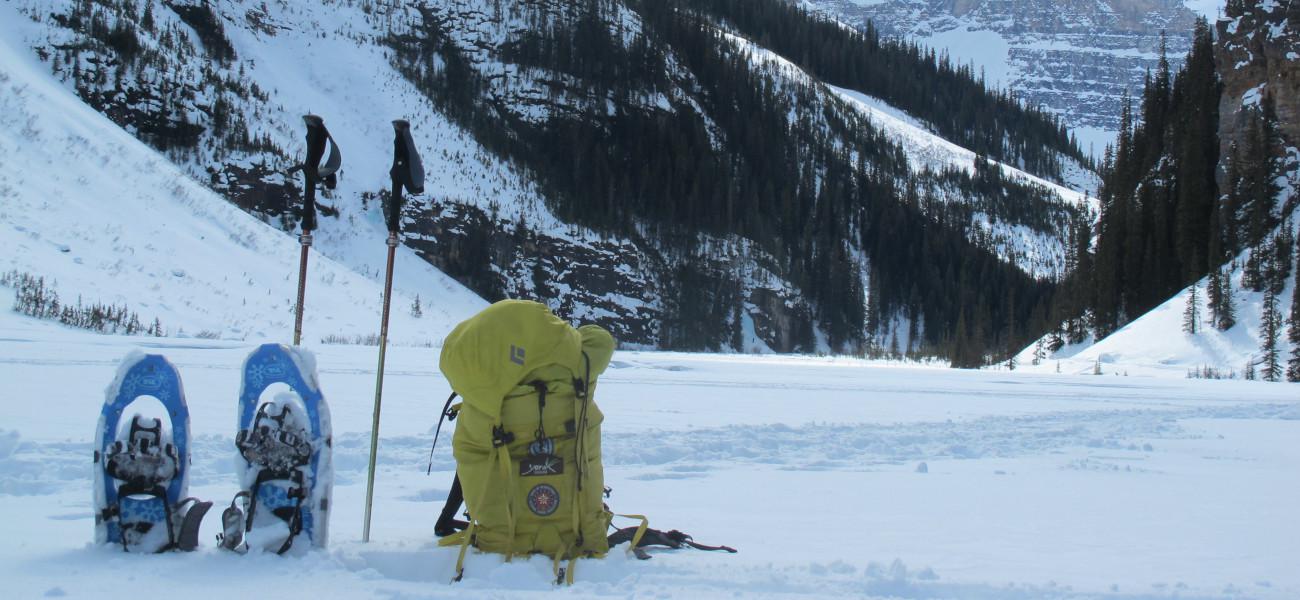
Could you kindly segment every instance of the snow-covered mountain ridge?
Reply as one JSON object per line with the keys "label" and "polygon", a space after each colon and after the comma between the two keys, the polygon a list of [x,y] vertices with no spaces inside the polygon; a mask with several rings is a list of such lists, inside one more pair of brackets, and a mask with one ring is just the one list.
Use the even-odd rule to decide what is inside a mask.
{"label": "snow-covered mountain ridge", "polygon": [[[735,129],[727,131],[700,76],[645,18],[646,4],[605,0],[586,4],[449,0],[415,5],[387,2],[334,2],[319,5],[176,1],[11,3],[10,31],[87,101],[248,211],[286,230],[293,230],[298,191],[283,174],[302,152],[298,115],[321,113],[345,152],[340,188],[327,199],[343,216],[325,220],[316,248],[374,279],[382,268],[384,233],[375,201],[387,186],[387,118],[409,117],[427,164],[431,193],[408,205],[405,244],[486,298],[531,297],[547,301],[569,318],[601,322],[626,341],[649,346],[696,348],[846,350],[877,345],[903,326],[920,332],[952,326],[901,302],[885,303],[873,326],[855,324],[852,306],[910,293],[873,272],[857,220],[813,205],[788,206],[784,228],[809,228],[814,219],[839,219],[840,246],[792,252],[769,242],[773,236],[711,228],[683,232],[635,212],[593,223],[592,211],[573,209],[574,184],[543,176],[562,158],[608,142],[619,123],[678,124],[697,119],[713,153],[722,154],[744,146]],[[871,203],[905,200],[905,174],[914,173],[920,182],[908,206],[999,259],[1038,277],[1059,276],[1065,225],[1081,216],[1079,194],[1005,166],[1010,177],[984,182],[969,151],[922,157],[910,151],[916,136],[872,125],[873,117],[805,73],[782,72],[751,59],[748,77],[771,78],[786,92],[792,118],[808,125],[788,160],[799,160],[797,194],[816,199],[835,172],[826,162],[856,163],[857,178],[880,186]],[[615,192],[602,201],[610,214],[645,201],[627,194],[629,175],[593,167],[583,177],[604,177]],[[683,181],[682,198],[709,179],[685,154],[671,170],[646,181]],[[599,61],[556,52],[556,39],[596,39]],[[431,79],[469,74],[474,84],[458,87],[465,102],[430,92]],[[641,56],[665,66],[658,71],[618,70],[609,56]],[[544,149],[518,142],[540,135],[573,135]],[[837,256],[836,276],[809,275],[807,264],[824,265]],[[812,282],[849,279],[844,290],[809,291]],[[1074,186],[1087,189],[1089,176],[1065,159]],[[741,212],[742,197],[733,192],[726,211]],[[710,323],[703,337],[692,338],[700,321]],[[608,76],[626,80],[615,87],[600,83]],[[952,296],[915,291],[910,298]],[[771,229],[777,217],[767,214],[761,227]],[[704,314],[688,314],[687,307],[704,307]]]}
{"label": "snow-covered mountain ridge", "polygon": [[804,0],[806,4],[836,15],[857,27],[870,21],[884,34],[905,37],[946,52],[960,62],[973,62],[993,85],[1009,89],[1030,103],[1045,106],[1060,115],[1078,137],[1084,149],[1100,157],[1106,145],[1112,144],[1119,127],[1120,104],[1123,93],[1140,94],[1144,74],[1157,68],[1163,31],[1174,69],[1190,47],[1190,33],[1197,15],[1215,20],[1223,1],[1184,2],[1180,0],[974,0],[953,2],[941,0]]}

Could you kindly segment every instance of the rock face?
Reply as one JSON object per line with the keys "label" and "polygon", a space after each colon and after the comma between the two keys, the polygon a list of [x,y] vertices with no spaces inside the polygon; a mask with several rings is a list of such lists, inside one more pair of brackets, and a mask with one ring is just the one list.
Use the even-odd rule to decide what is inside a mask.
{"label": "rock face", "polygon": [[909,37],[922,44],[946,52],[956,60],[983,69],[988,82],[1010,90],[1030,103],[1042,105],[1058,113],[1079,137],[1084,150],[1100,156],[1105,144],[1112,143],[1118,128],[1123,94],[1140,95],[1146,71],[1154,71],[1158,63],[1162,32],[1167,32],[1168,55],[1175,69],[1190,48],[1190,36],[1196,16],[1179,0],[884,0],[880,2],[861,2],[854,0],[810,0],[810,4],[837,15],[856,26],[864,26],[869,19],[883,35]]}
{"label": "rock face", "polygon": [[1300,2],[1281,0],[1256,0],[1248,3],[1241,13],[1227,16],[1217,22],[1216,62],[1223,80],[1224,88],[1220,103],[1220,120],[1221,156],[1226,158],[1232,142],[1242,143],[1250,109],[1261,108],[1266,98],[1270,99],[1278,117],[1279,131],[1283,139],[1283,150],[1300,146]]}

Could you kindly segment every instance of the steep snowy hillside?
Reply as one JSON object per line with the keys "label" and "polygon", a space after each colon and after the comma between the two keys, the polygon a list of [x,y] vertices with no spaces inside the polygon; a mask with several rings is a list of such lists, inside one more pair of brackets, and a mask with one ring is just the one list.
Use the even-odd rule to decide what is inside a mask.
{"label": "steep snowy hillside", "polygon": [[[15,1],[4,6],[8,30],[83,100],[257,217],[292,233],[297,219],[298,186],[284,174],[303,154],[300,114],[322,114],[345,156],[340,186],[325,199],[340,215],[323,220],[316,249],[373,279],[382,271],[385,235],[376,201],[386,190],[391,118],[409,118],[429,175],[428,193],[407,205],[404,244],[487,300],[516,296],[544,300],[569,318],[600,322],[626,343],[665,348],[873,352],[898,335],[911,350],[944,355],[965,307],[946,300],[967,295],[1000,321],[1008,301],[986,290],[959,291],[977,280],[1000,279],[1026,309],[1044,299],[1061,268],[1065,232],[1086,216],[1076,193],[1042,181],[1046,178],[1088,191],[1092,181],[1059,123],[1002,95],[988,94],[964,74],[934,59],[833,29],[859,58],[853,77],[870,81],[872,68],[925,74],[932,90],[908,88],[901,110],[943,116],[947,133],[980,147],[923,156],[908,148],[918,139],[821,83],[843,64],[824,48],[762,32],[775,25],[816,29],[805,17],[779,18],[784,3],[711,2],[688,10],[633,0],[600,0],[587,3],[451,0],[415,4],[388,2],[291,3],[109,0],[100,3]],[[792,71],[772,67],[735,41],[781,42],[789,59],[815,49],[824,55]],[[1004,164],[993,169],[975,153]]]}
{"label": "steep snowy hillside", "polygon": [[[292,238],[250,216],[197,183],[162,156],[92,110],[45,74],[45,67],[11,44],[8,32],[0,40],[0,204],[0,271],[42,276],[64,305],[100,303],[127,307],[148,324],[157,319],[169,335],[199,335],[225,338],[288,340],[293,328],[292,304],[297,286],[298,246]],[[425,344],[439,341],[452,326],[485,305],[481,299],[404,249],[397,272],[392,337],[397,344]],[[382,289],[379,283],[317,253],[311,261],[304,330],[310,344],[327,337],[354,339],[377,333]],[[415,319],[409,309],[419,295],[424,317]]]}
{"label": "steep snowy hillside", "polygon": [[[1240,270],[1235,270],[1231,278],[1236,312],[1236,325],[1224,332],[1215,327],[1206,304],[1206,293],[1210,278],[1196,282],[1197,332],[1189,333],[1186,329],[1189,304],[1193,292],[1190,286],[1163,304],[1102,340],[1065,347],[1054,354],[1046,349],[1052,341],[1050,336],[1022,351],[1016,358],[1017,368],[1042,373],[1057,371],[1072,374],[1135,375],[1204,377],[1244,379],[1251,370],[1255,379],[1263,379],[1265,330],[1264,323],[1265,293],[1244,289]],[[1277,313],[1284,320],[1291,312],[1296,283],[1294,275],[1281,293],[1277,294]],[[1287,342],[1285,321],[1278,339],[1278,355],[1281,370],[1285,371],[1288,359],[1300,351],[1300,347]]]}
{"label": "steep snowy hillside", "polygon": [[967,2],[928,0],[804,0],[809,5],[835,14],[858,27],[870,21],[886,35],[902,36],[947,53],[960,62],[973,63],[993,85],[1010,89],[1030,103],[1044,105],[1063,117],[1085,150],[1100,158],[1105,146],[1112,143],[1119,126],[1120,100],[1124,92],[1140,94],[1144,74],[1157,68],[1162,32],[1166,32],[1169,56],[1176,64],[1188,50],[1193,21],[1198,13],[1213,22],[1223,4],[1223,0],[1198,0],[1185,3],[1179,0],[1112,0],[1028,1],[982,0]]}

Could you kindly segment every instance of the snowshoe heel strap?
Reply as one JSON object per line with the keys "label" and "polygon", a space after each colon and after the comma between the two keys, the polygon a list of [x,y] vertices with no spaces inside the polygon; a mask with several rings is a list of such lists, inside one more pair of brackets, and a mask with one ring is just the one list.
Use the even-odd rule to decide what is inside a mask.
{"label": "snowshoe heel strap", "polygon": [[195,498],[186,498],[180,506],[190,505],[183,514],[181,526],[176,542],[177,549],[187,552],[195,550],[198,545],[199,528],[204,517],[212,506],[213,502],[201,501]]}

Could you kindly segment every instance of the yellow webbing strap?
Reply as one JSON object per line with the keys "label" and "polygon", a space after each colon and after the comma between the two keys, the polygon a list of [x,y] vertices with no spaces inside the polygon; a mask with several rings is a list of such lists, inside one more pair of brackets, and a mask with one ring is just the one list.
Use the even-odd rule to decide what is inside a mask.
{"label": "yellow webbing strap", "polygon": [[574,508],[572,512],[572,530],[581,542],[582,547],[586,545],[582,530],[582,523],[581,518],[584,513],[585,505],[583,499],[582,486],[583,472],[587,464],[586,428],[585,409],[586,405],[589,401],[589,393],[584,382],[584,390],[582,394],[575,393],[575,401],[581,405],[575,408],[575,413],[580,415],[578,419],[575,443],[575,463]]}
{"label": "yellow webbing strap", "polygon": [[[508,526],[507,531],[507,542],[512,551],[515,543],[515,531],[516,523],[513,504],[514,495],[514,482],[509,451],[505,444],[496,448],[497,460],[501,468],[501,472],[506,482],[505,499],[506,514]],[[511,553],[507,552],[507,563],[511,557]],[[487,489],[481,497],[486,497]]]}
{"label": "yellow webbing strap", "polygon": [[440,538],[437,542],[438,546],[443,547],[458,546],[462,544],[464,540],[468,539],[467,530],[463,530]]}
{"label": "yellow webbing strap", "polygon": [[[462,536],[461,545],[455,570],[455,576],[452,582],[458,582],[463,578],[464,562],[467,551],[474,537],[474,533],[477,526],[477,521],[472,521],[466,530],[457,534]],[[449,536],[443,540],[453,537]]]}
{"label": "yellow webbing strap", "polygon": [[565,578],[565,584],[571,586],[574,582],[574,574],[576,563],[579,557],[575,556],[574,558],[570,559],[568,565]]}
{"label": "yellow webbing strap", "polygon": [[648,527],[648,518],[642,515],[624,514],[616,514],[615,516],[632,519],[639,519],[641,522],[634,534],[627,552],[631,553],[637,548]]}
{"label": "yellow webbing strap", "polygon": [[568,547],[567,545],[561,545],[557,551],[553,558],[553,568],[554,584],[559,585],[562,579],[567,577],[567,572],[561,570],[561,566],[564,556],[567,551]]}

